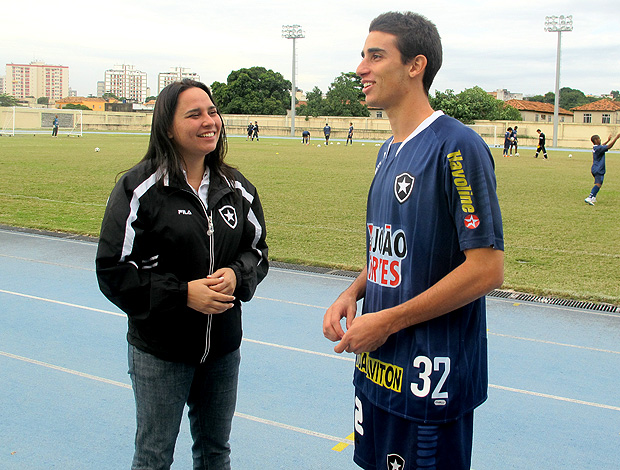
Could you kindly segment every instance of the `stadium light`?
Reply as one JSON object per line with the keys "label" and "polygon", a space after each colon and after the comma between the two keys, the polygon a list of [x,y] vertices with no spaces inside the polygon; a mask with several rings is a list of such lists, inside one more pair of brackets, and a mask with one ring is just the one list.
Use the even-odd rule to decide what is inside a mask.
{"label": "stadium light", "polygon": [[554,110],[554,120],[553,143],[553,147],[557,147],[558,126],[559,112],[559,98],[560,92],[559,88],[560,78],[561,37],[562,32],[569,32],[573,30],[573,20],[572,15],[562,16],[546,16],[545,23],[545,32],[558,32],[556,67],[555,95]]}
{"label": "stadium light", "polygon": [[288,39],[293,39],[292,72],[292,85],[291,108],[291,136],[295,136],[295,116],[296,112],[295,108],[296,100],[296,86],[295,77],[296,73],[295,69],[296,63],[296,57],[295,40],[306,36],[299,25],[282,25],[282,37]]}

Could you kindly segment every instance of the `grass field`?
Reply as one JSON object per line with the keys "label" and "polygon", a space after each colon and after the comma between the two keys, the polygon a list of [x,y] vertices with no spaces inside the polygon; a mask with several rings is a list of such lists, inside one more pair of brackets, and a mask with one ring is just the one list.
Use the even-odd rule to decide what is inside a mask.
{"label": "grass field", "polygon": [[[504,222],[506,255],[504,288],[536,294],[620,304],[620,155],[608,152],[606,181],[593,208],[583,202],[594,182],[590,174],[591,152],[572,151],[573,158],[568,158],[569,151],[549,151],[549,161],[532,158],[533,149],[520,149],[521,158],[501,158],[501,149],[494,149],[499,196]],[[258,188],[265,212],[271,258],[280,261],[359,270],[364,262],[365,207],[367,191],[373,176],[377,147],[374,142],[356,142],[354,146],[334,145],[317,147],[318,140],[305,147],[297,140],[264,138],[259,142],[246,142],[244,138],[230,138],[228,162],[239,168]],[[118,173],[129,168],[143,156],[149,139],[146,135],[86,134],[80,138],[22,135],[0,138],[0,223],[14,226],[97,235],[106,201]]]}

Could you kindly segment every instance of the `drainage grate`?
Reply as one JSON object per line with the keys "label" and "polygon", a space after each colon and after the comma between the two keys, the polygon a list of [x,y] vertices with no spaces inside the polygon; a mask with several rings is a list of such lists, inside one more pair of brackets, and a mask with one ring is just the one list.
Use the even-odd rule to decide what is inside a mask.
{"label": "drainage grate", "polygon": [[[607,312],[620,314],[620,306],[608,304],[574,300],[540,296],[536,295],[503,290],[493,290],[486,297],[493,297],[504,298],[517,301],[523,301],[576,308]],[[330,268],[326,268],[294,264],[275,261],[270,261],[270,267],[313,273],[334,275],[355,278],[359,275],[359,272],[342,270],[335,270]]]}
{"label": "drainage grate", "polygon": [[312,266],[294,264],[276,261],[270,261],[269,263],[270,267],[313,273],[334,275],[355,278],[361,273],[353,271],[341,270],[331,268],[327,268]]}
{"label": "drainage grate", "polygon": [[576,308],[615,313],[620,313],[620,306],[608,304],[574,300],[540,296],[510,291],[495,290],[486,295],[489,297],[497,297],[520,301],[534,302],[552,305],[556,305]]}

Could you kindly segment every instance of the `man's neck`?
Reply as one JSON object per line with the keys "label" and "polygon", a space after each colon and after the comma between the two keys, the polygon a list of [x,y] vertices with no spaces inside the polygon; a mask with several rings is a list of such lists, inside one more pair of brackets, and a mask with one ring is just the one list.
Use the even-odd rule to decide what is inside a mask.
{"label": "man's neck", "polygon": [[394,136],[394,142],[402,142],[426,119],[433,114],[434,111],[430,105],[428,98],[425,94],[418,99],[403,100],[396,106],[386,110]]}

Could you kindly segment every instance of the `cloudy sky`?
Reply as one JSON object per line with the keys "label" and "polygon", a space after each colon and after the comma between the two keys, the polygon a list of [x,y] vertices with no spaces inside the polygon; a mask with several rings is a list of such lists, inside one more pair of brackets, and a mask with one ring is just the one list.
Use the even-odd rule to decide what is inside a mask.
{"label": "cloudy sky", "polygon": [[3,5],[0,33],[0,75],[4,75],[3,64],[41,60],[48,64],[69,66],[70,86],[83,96],[96,92],[96,82],[103,79],[105,70],[117,64],[131,64],[148,74],[148,83],[153,94],[157,94],[157,74],[179,66],[189,68],[200,75],[203,82],[225,81],[231,70],[259,65],[281,73],[291,80],[292,41],[282,38],[282,24],[300,24],[306,37],[297,41],[297,87],[309,92],[317,85],[324,93],[337,75],[356,69],[370,21],[381,12],[392,10],[413,10],[426,16],[436,24],[442,37],[444,52],[444,64],[435,81],[433,89],[461,91],[477,85],[488,91],[504,88],[514,93],[541,94],[554,90],[557,33],[544,32],[545,17],[551,15],[573,15],[574,31],[562,34],[561,85],[581,90],[587,94],[601,94],[620,89],[620,11],[617,0],[531,0],[504,2],[481,0],[431,0],[424,2],[405,0],[370,1],[366,0],[313,0],[309,1],[243,0],[184,2],[169,0],[106,0],[102,2],[79,0],[33,0],[26,2],[11,0]]}

